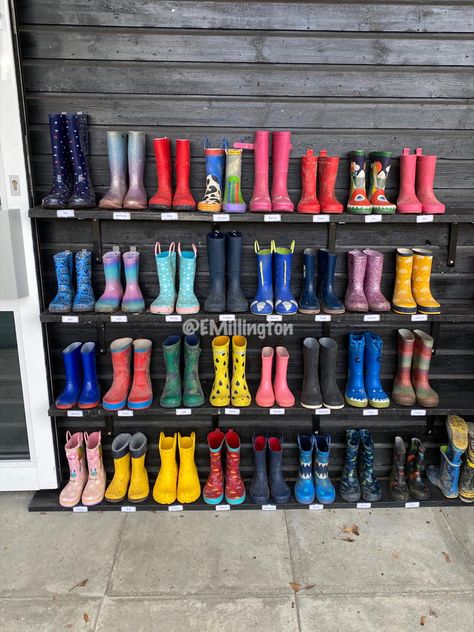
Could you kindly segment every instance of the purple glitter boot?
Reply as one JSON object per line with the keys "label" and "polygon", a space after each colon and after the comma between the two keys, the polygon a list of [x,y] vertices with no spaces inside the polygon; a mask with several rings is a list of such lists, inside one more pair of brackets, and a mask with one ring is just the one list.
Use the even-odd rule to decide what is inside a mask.
{"label": "purple glitter boot", "polygon": [[123,208],[130,209],[147,209],[147,195],[144,186],[143,181],[145,162],[145,151],[146,137],[144,132],[128,131],[128,160],[129,182],[129,188],[123,202]]}
{"label": "purple glitter boot", "polygon": [[367,312],[369,309],[368,301],[364,292],[364,278],[366,273],[367,259],[367,255],[360,251],[356,250],[348,251],[348,285],[345,296],[345,306],[347,311],[354,312]]}
{"label": "purple glitter boot", "polygon": [[364,290],[368,303],[370,311],[377,312],[383,312],[390,311],[390,302],[384,296],[381,291],[381,282],[384,257],[382,253],[378,251],[370,249],[364,249],[363,252],[367,257],[367,265],[364,283]]}
{"label": "purple glitter boot", "polygon": [[125,271],[126,283],[126,288],[122,303],[122,311],[130,313],[139,313],[143,312],[145,308],[145,304],[138,282],[139,261],[140,253],[134,250],[131,250],[123,254],[123,259]]}
{"label": "purple glitter boot", "polygon": [[127,177],[126,173],[127,167],[127,134],[122,132],[114,131],[107,131],[107,142],[109,162],[110,179],[110,187],[99,203],[99,208],[114,209],[118,209],[122,208],[123,201],[127,191]]}
{"label": "purple glitter boot", "polygon": [[104,269],[104,273],[106,284],[104,292],[95,304],[95,311],[102,313],[113,313],[119,309],[123,294],[121,279],[121,254],[117,251],[111,251],[104,254],[102,258]]}

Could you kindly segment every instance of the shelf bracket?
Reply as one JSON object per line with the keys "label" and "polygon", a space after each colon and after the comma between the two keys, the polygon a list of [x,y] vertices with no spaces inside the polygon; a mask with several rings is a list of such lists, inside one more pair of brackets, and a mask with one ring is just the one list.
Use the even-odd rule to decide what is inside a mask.
{"label": "shelf bracket", "polygon": [[97,324],[97,337],[99,349],[100,354],[105,354],[107,350],[106,345],[106,331],[105,327],[107,323],[103,322]]}
{"label": "shelf bracket", "polygon": [[219,428],[219,421],[220,417],[219,414],[213,414],[211,415],[212,429],[215,430]]}
{"label": "shelf bracket", "polygon": [[431,414],[426,417],[425,432],[425,436],[427,437],[431,435],[432,435],[434,428],[435,424],[434,422],[434,418]]}
{"label": "shelf bracket", "polygon": [[438,345],[439,337],[440,333],[441,323],[440,321],[433,321],[431,325],[431,335],[434,340],[432,353],[433,355],[436,353]]}
{"label": "shelf bracket", "polygon": [[328,322],[326,321],[322,323],[322,333],[323,337],[331,337],[331,321]]}
{"label": "shelf bracket", "polygon": [[312,426],[313,434],[319,434],[320,432],[320,418],[318,415],[314,414],[312,416]]}
{"label": "shelf bracket", "polygon": [[115,433],[114,432],[114,417],[111,415],[107,415],[104,417],[105,425],[105,431],[107,436],[109,437],[113,437]]}
{"label": "shelf bracket", "polygon": [[102,260],[102,248],[101,225],[101,220],[96,218],[91,219],[92,232],[93,250],[95,262],[100,264]]}
{"label": "shelf bracket", "polygon": [[334,252],[336,247],[336,243],[337,225],[334,221],[329,223],[328,234],[328,248],[329,252]]}
{"label": "shelf bracket", "polygon": [[448,245],[447,266],[450,267],[454,267],[456,261],[457,247],[458,233],[459,227],[458,223],[451,223],[449,230],[449,241]]}

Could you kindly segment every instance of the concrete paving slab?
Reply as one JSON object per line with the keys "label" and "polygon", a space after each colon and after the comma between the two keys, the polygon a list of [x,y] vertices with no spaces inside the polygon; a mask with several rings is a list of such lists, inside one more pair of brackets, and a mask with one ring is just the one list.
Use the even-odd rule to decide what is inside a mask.
{"label": "concrete paving slab", "polygon": [[310,586],[309,590],[322,593],[391,592],[406,592],[411,589],[423,591],[438,590],[470,590],[473,586],[473,575],[463,549],[451,532],[438,509],[427,509],[325,510],[321,512],[299,511],[286,511],[291,553],[296,583]]}
{"label": "concrete paving slab", "polygon": [[474,506],[468,508],[460,507],[450,507],[442,508],[441,510],[447,521],[449,526],[457,539],[465,548],[471,563],[474,563]]}
{"label": "concrete paving slab", "polygon": [[102,598],[53,597],[52,598],[26,599],[11,598],[7,599],[0,599],[0,629],[4,632],[58,632],[67,631],[94,632]]}
{"label": "concrete paving slab", "polygon": [[289,586],[292,576],[284,512],[234,512],[207,512],[132,514],[126,515],[126,522],[107,594],[112,595],[206,594],[211,595],[286,594],[292,591]]}

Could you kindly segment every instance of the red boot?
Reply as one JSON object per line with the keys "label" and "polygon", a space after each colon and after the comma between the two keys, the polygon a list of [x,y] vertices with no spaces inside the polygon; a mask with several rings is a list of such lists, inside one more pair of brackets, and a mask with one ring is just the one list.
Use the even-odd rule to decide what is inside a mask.
{"label": "red boot", "polygon": [[410,154],[410,148],[404,148],[400,160],[400,180],[399,193],[397,201],[397,211],[400,213],[421,213],[422,209],[422,205],[415,192],[415,180],[417,164],[417,156]]}
{"label": "red boot", "polygon": [[305,156],[301,157],[301,170],[302,192],[301,198],[296,209],[300,213],[311,213],[315,214],[320,212],[320,205],[316,195],[317,161],[317,157],[313,155],[313,150],[308,149]]}
{"label": "red boot", "polygon": [[133,383],[128,398],[128,407],[133,410],[149,408],[153,402],[153,396],[150,375],[150,361],[152,346],[151,340],[145,339],[137,339],[133,342],[134,352],[134,372]]}
{"label": "red boot", "polygon": [[126,404],[131,382],[131,360],[132,338],[121,338],[113,341],[110,346],[113,371],[113,381],[112,385],[103,398],[103,407],[107,410],[121,410]]}
{"label": "red boot", "polygon": [[176,186],[173,198],[173,209],[177,211],[189,211],[196,210],[196,203],[192,195],[189,187],[190,171],[190,141],[186,139],[176,139],[176,146],[175,170],[176,182]]}
{"label": "red boot", "polygon": [[225,435],[226,449],[227,447],[226,458],[225,493],[225,498],[227,503],[233,505],[244,503],[246,496],[245,486],[240,475],[240,439],[237,433],[230,428]]}
{"label": "red boot", "polygon": [[156,164],[158,183],[158,189],[154,196],[149,201],[149,208],[159,210],[170,210],[172,205],[171,165],[171,151],[170,140],[166,137],[153,140]]}
{"label": "red boot", "polygon": [[422,206],[422,212],[428,214],[441,214],[445,212],[445,205],[438,200],[435,195],[433,189],[436,166],[436,155],[423,155],[421,147],[416,150],[417,161],[416,178],[416,194]]}
{"label": "red boot", "polygon": [[323,213],[342,213],[344,209],[343,205],[335,198],[335,187],[339,161],[339,157],[327,157],[327,150],[321,150],[318,159],[318,191],[320,207]]}
{"label": "red boot", "polygon": [[216,505],[220,503],[224,497],[224,477],[222,463],[222,448],[224,440],[224,434],[219,428],[207,434],[207,438],[210,455],[210,472],[206,483],[203,489],[203,499],[207,504]]}

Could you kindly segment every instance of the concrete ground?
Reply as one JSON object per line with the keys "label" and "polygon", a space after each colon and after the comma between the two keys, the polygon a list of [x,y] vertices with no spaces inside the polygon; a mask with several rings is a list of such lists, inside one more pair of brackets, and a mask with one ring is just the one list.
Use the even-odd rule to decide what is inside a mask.
{"label": "concrete ground", "polygon": [[26,511],[30,494],[0,494],[0,631],[5,632],[59,632],[63,631],[129,632],[237,632],[255,630],[259,632],[406,631],[472,632],[474,628],[474,514],[472,508],[427,509],[329,510],[314,513],[304,509],[272,512],[249,511],[168,513],[164,512],[61,514],[31,514]]}

